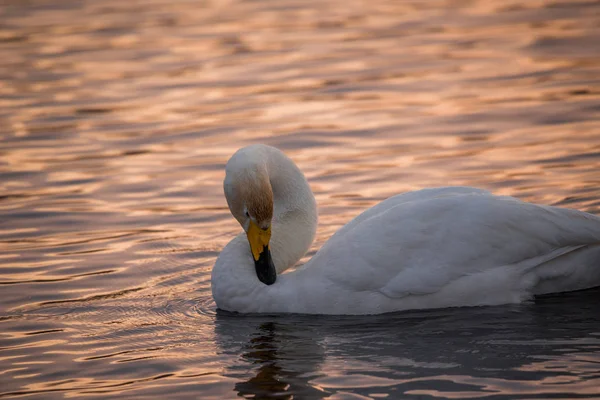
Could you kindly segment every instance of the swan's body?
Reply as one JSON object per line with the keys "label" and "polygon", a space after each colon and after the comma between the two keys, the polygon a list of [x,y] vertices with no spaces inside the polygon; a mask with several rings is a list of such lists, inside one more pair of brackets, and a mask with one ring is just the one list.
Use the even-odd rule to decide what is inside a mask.
{"label": "swan's body", "polygon": [[[272,228],[270,248],[277,275],[276,281],[268,286],[258,279],[248,241],[243,234],[233,239],[219,255],[212,273],[212,290],[217,306],[225,310],[246,313],[374,314],[401,310],[461,306],[494,305],[520,302],[534,295],[583,289],[600,285],[600,218],[580,211],[526,203],[510,197],[495,196],[486,191],[467,187],[450,187],[422,190],[394,196],[365,211],[333,235],[311,260],[302,266],[282,274],[305,254],[313,240],[317,222],[316,202],[303,174],[282,152],[269,146],[255,145],[241,149],[231,158],[226,167],[225,192],[231,210],[246,231],[250,220]],[[266,222],[252,215],[262,191],[267,183],[272,191],[272,219]]]}

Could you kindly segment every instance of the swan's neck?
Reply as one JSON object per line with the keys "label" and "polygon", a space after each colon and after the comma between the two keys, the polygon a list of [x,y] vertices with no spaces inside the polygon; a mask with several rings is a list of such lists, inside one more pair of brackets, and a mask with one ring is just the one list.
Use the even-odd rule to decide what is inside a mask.
{"label": "swan's neck", "polygon": [[[311,245],[315,235],[317,224],[317,211],[315,198],[303,174],[293,162],[279,150],[268,146],[257,145],[243,148],[231,158],[227,166],[227,175],[243,174],[251,171],[265,168],[273,194],[273,206],[272,233],[270,243],[271,254],[278,274],[285,271],[303,257]],[[256,276],[254,263],[248,242],[243,233],[232,240],[221,252],[213,269],[212,278],[213,295],[219,308],[239,310],[243,309],[243,293],[266,287]],[[242,304],[234,304],[239,299]]]}
{"label": "swan's neck", "polygon": [[315,198],[303,174],[290,159],[282,153],[277,150],[267,157],[267,170],[273,191],[274,205],[272,225],[271,250],[274,264],[279,274],[295,264],[304,256],[313,242],[317,226],[317,210]]}

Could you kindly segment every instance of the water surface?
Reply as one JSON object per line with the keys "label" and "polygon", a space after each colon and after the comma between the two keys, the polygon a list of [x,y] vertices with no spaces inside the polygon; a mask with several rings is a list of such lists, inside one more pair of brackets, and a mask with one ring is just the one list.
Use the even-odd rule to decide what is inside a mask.
{"label": "water surface", "polygon": [[241,230],[227,211],[221,185],[225,161],[239,146],[260,142],[280,147],[304,170],[319,203],[320,225],[311,256],[333,232],[364,209],[393,194],[427,186],[472,185],[531,201],[600,212],[600,7],[597,1],[305,1],[200,1],[0,1],[0,195],[0,397],[61,398],[92,396],[103,398],[293,398],[598,398],[600,394],[600,290],[550,296],[520,305],[485,308],[436,310],[371,317],[237,316],[217,311],[210,295],[210,270],[221,248]]}

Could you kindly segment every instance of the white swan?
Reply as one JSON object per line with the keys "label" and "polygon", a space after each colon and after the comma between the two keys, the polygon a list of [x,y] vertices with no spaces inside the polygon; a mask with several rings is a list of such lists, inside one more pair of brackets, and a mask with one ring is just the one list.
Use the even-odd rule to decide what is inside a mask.
{"label": "white swan", "polygon": [[538,294],[584,289],[600,285],[600,217],[579,211],[526,203],[510,197],[495,196],[486,191],[467,187],[448,187],[422,190],[394,196],[365,211],[337,232],[305,265],[282,274],[305,254],[314,239],[317,223],[316,202],[304,175],[288,157],[275,148],[264,145],[253,145],[238,150],[227,163],[224,191],[231,212],[245,231],[230,242],[219,255],[212,272],[212,294],[219,309],[248,313],[375,314],[401,310],[461,306],[494,305],[519,302]]}

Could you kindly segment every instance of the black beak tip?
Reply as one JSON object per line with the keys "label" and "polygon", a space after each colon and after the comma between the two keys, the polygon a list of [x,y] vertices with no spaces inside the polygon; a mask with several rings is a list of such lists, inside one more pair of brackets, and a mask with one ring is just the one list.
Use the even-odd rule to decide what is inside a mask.
{"label": "black beak tip", "polygon": [[275,283],[277,277],[276,272],[271,256],[270,251],[267,246],[264,246],[263,250],[260,254],[259,259],[255,263],[255,268],[258,279],[262,282],[267,285],[271,285]]}

